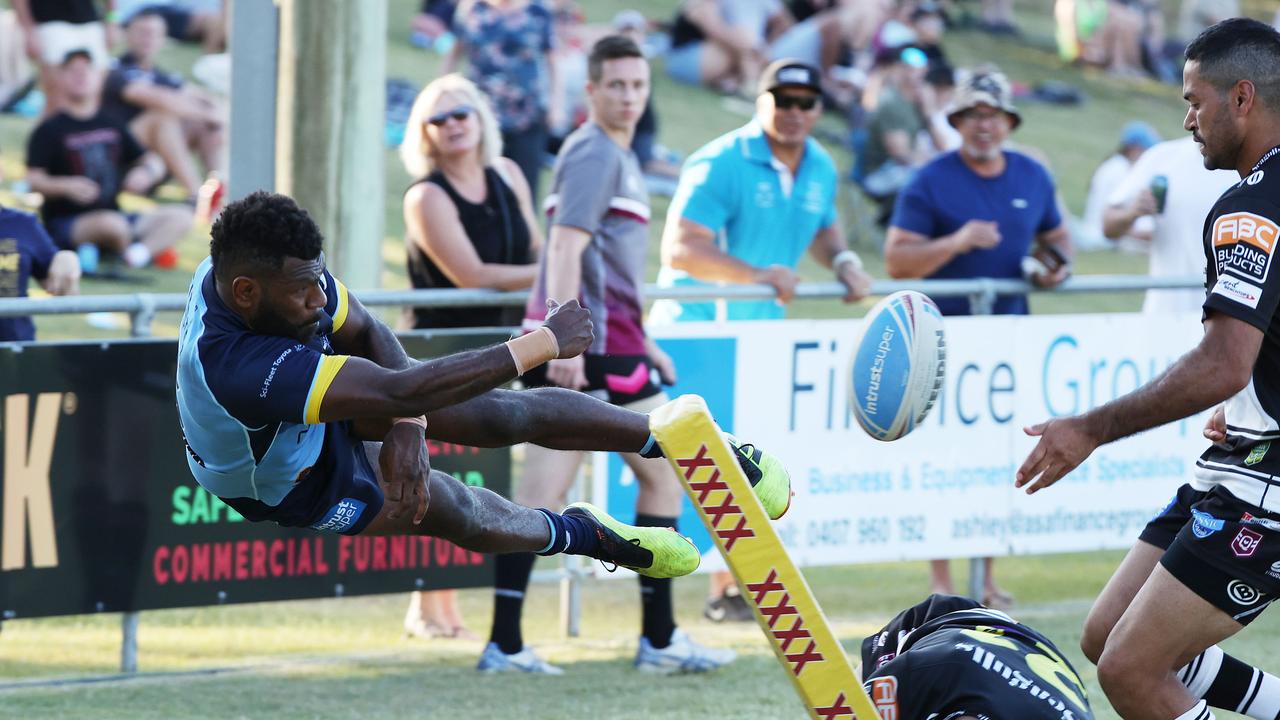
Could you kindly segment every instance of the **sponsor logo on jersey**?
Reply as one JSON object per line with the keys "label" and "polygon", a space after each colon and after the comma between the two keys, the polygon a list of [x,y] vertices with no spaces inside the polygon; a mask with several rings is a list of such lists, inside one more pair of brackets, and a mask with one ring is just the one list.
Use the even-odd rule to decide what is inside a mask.
{"label": "sponsor logo on jersey", "polygon": [[1014,208],[1019,209],[1025,209],[1029,206],[1029,202],[1023,198],[1014,198],[1011,203]]}
{"label": "sponsor logo on jersey", "polygon": [[1253,447],[1244,461],[1245,465],[1250,466],[1254,465],[1262,461],[1269,450],[1271,442],[1267,441]]}
{"label": "sponsor logo on jersey", "polygon": [[1264,176],[1264,171],[1258,170],[1247,177],[1244,182],[1251,187],[1261,182]]}
{"label": "sponsor logo on jersey", "polygon": [[1225,521],[1221,519],[1215,518],[1210,514],[1203,511],[1192,509],[1192,526],[1193,534],[1198,538],[1203,539],[1208,537],[1219,530],[1223,529]]}
{"label": "sponsor logo on jersey", "polygon": [[1260,545],[1263,537],[1260,533],[1246,528],[1241,528],[1231,543],[1231,547],[1234,554],[1238,557],[1248,557],[1252,556]]}
{"label": "sponsor logo on jersey", "polygon": [[1269,570],[1268,569],[1267,575],[1280,579],[1280,561],[1275,561],[1277,562],[1272,563]]}
{"label": "sponsor logo on jersey", "polygon": [[1218,281],[1211,292],[1231,300],[1247,306],[1252,309],[1257,309],[1262,290],[1257,286],[1239,279],[1231,275],[1219,275]]}
{"label": "sponsor logo on jersey", "polygon": [[366,506],[365,502],[352,498],[344,498],[332,507],[320,521],[312,526],[316,531],[340,533],[352,527],[360,518]]}
{"label": "sponsor logo on jersey", "polygon": [[886,676],[872,679],[870,685],[870,695],[876,709],[882,720],[900,720],[897,698],[898,682],[896,676]]}
{"label": "sponsor logo on jersey", "polygon": [[1211,233],[1214,254],[1219,274],[1230,272],[1243,278],[1260,284],[1265,283],[1268,274],[1270,261],[1277,242],[1280,237],[1280,226],[1268,218],[1252,213],[1241,211],[1222,215],[1215,220]]}
{"label": "sponsor logo on jersey", "polygon": [[1253,518],[1251,516],[1240,521],[1244,524],[1259,526],[1274,532],[1280,532],[1280,521],[1266,518]]}
{"label": "sponsor logo on jersey", "polygon": [[1262,593],[1255,588],[1239,580],[1231,580],[1227,586],[1227,593],[1229,598],[1234,602],[1240,605],[1249,606],[1256,604],[1262,598]]}

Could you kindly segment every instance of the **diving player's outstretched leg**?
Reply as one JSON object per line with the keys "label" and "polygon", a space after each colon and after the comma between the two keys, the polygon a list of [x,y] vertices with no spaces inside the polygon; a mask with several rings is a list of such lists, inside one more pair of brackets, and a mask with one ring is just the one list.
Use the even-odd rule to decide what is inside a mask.
{"label": "diving player's outstretched leg", "polygon": [[429,503],[424,521],[415,526],[409,512],[392,519],[385,506],[363,531],[362,535],[403,535],[424,534],[446,539],[467,550],[488,553],[533,552],[543,555],[564,553],[583,555],[631,569],[644,576],[662,578],[684,576],[698,568],[700,554],[689,540],[669,529],[625,525],[589,503],[573,503],[562,513],[520,506],[486,489],[468,486],[446,473],[432,470],[429,477]]}

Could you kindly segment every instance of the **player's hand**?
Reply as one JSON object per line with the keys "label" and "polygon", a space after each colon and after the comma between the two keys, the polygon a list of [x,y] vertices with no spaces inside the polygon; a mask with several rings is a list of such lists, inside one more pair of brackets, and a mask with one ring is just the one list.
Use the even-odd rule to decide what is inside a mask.
{"label": "player's hand", "polygon": [[789,303],[794,297],[800,279],[797,273],[791,268],[781,265],[771,265],[766,268],[757,272],[756,281],[773,287],[777,293],[777,301],[782,304]]}
{"label": "player's hand", "polygon": [[578,356],[589,348],[594,338],[593,327],[590,317],[590,311],[580,305],[576,299],[569,300],[562,304],[548,298],[546,302],[548,311],[543,325],[550,329],[557,341],[559,350],[558,358],[564,359]]}
{"label": "player's hand", "polygon": [[387,517],[391,520],[397,519],[407,512],[413,512],[412,522],[416,526],[424,520],[429,504],[428,478],[430,473],[429,458],[422,428],[411,423],[401,422],[394,424],[384,439],[379,456],[379,463],[384,485],[385,503],[388,509]]}
{"label": "player's hand", "polygon": [[1015,487],[1021,488],[1026,487],[1027,494],[1032,494],[1053,484],[1073,470],[1086,459],[1099,444],[1089,429],[1087,421],[1078,416],[1054,419],[1023,429],[1027,435],[1040,437],[1039,441],[1017,472],[1015,478]]}
{"label": "player's hand", "polygon": [[847,289],[843,301],[849,303],[858,301],[866,297],[870,292],[873,280],[871,276],[862,269],[856,267],[854,262],[845,262],[840,265],[836,273],[837,280]]}
{"label": "player's hand", "polygon": [[966,253],[976,249],[988,249],[996,247],[1001,242],[1001,236],[996,221],[969,220],[956,234],[959,253]]}
{"label": "player's hand", "polygon": [[548,363],[546,376],[548,381],[558,386],[576,390],[580,390],[586,388],[588,384],[585,376],[584,359],[580,354],[569,358],[552,360]]}
{"label": "player's hand", "polygon": [[83,205],[89,205],[100,199],[101,189],[97,182],[82,176],[69,176],[60,179],[64,196],[76,203]]}
{"label": "player's hand", "polygon": [[656,342],[647,338],[647,353],[651,363],[658,372],[662,383],[666,385],[674,385],[677,381],[675,364],[668,354],[660,348]]}
{"label": "player's hand", "polygon": [[1225,405],[1219,405],[1215,409],[1207,421],[1203,431],[1203,435],[1214,444],[1221,447],[1226,447],[1226,432],[1225,409]]}

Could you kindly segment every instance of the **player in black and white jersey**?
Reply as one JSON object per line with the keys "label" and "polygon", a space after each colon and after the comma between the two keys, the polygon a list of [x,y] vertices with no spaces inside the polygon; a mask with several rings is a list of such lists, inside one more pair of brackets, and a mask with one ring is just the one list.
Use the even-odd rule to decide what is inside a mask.
{"label": "player in black and white jersey", "polygon": [[1048,638],[999,611],[988,609],[969,599],[954,596],[935,595],[903,611],[879,632],[862,641],[862,667],[865,688],[883,720],[1093,720],[1085,689],[1071,664]]}
{"label": "player in black and white jersey", "polygon": [[1270,272],[1280,231],[1280,33],[1263,23],[1238,17],[1210,27],[1187,47],[1183,89],[1189,108],[1184,125],[1200,145],[1206,169],[1235,169],[1242,180],[1219,198],[1204,225],[1208,264],[1201,343],[1148,385],[1079,416],[1055,419],[1026,430],[1041,439],[1017,473],[1016,484],[1031,493],[1052,484],[1078,466],[1097,446],[1218,406],[1204,433],[1214,444],[1200,457],[1194,477],[1149,525],[1095,603],[1084,629],[1081,648],[1098,666],[1098,678],[1116,710],[1125,718],[1209,720],[1214,706],[1269,720],[1280,716],[1280,680],[1225,654],[1216,644],[1240,631],[1280,594],[1280,453],[1270,447],[1280,436],[1280,268]]}

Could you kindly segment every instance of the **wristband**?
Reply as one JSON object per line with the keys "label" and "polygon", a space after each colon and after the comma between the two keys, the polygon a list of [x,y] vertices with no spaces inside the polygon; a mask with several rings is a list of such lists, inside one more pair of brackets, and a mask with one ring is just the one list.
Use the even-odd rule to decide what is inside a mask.
{"label": "wristband", "polygon": [[406,423],[414,425],[420,428],[424,431],[427,427],[427,422],[424,416],[419,416],[415,417],[401,417],[393,419],[393,425],[397,424]]}
{"label": "wristband", "polygon": [[850,249],[846,249],[836,254],[832,260],[832,266],[834,270],[838,272],[841,265],[848,263],[852,263],[857,270],[862,270],[864,265],[859,255],[854,251]]}
{"label": "wristband", "polygon": [[507,342],[506,345],[513,358],[518,375],[522,375],[527,371],[558,357],[559,353],[558,343],[552,331],[547,326],[541,326],[536,330]]}

